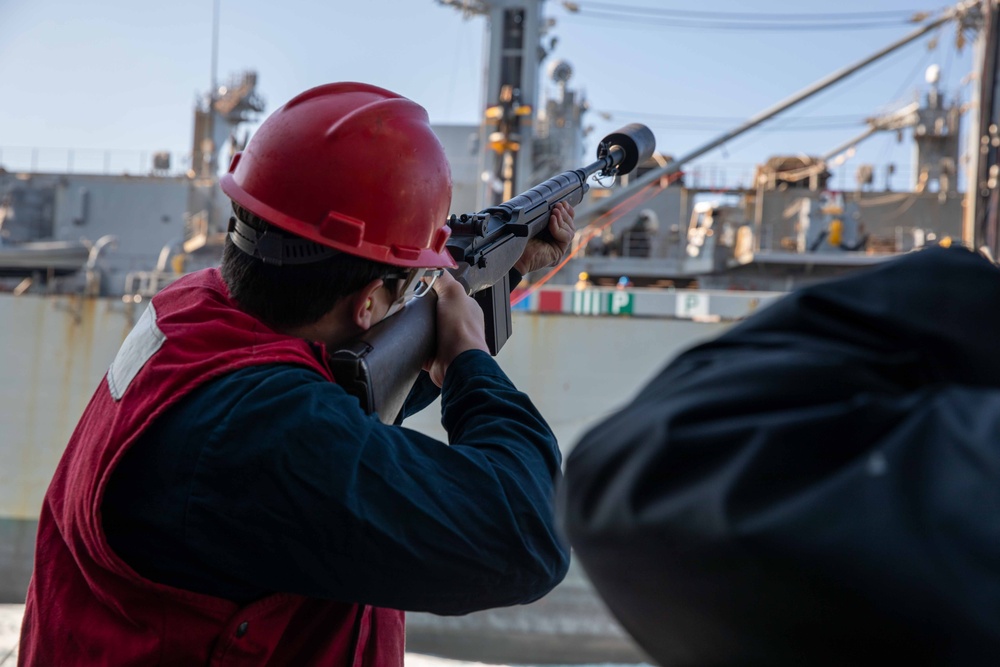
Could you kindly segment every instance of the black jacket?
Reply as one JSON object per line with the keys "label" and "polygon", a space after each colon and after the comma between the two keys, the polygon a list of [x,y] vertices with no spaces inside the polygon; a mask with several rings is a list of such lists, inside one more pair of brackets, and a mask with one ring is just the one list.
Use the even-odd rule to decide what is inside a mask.
{"label": "black jacket", "polygon": [[653,658],[665,665],[902,664],[1000,665],[1000,269],[968,250],[941,248],[914,253],[863,272],[795,292],[712,341],[680,355],[625,408],[586,434],[568,458],[561,504],[565,528],[578,557],[611,610]]}

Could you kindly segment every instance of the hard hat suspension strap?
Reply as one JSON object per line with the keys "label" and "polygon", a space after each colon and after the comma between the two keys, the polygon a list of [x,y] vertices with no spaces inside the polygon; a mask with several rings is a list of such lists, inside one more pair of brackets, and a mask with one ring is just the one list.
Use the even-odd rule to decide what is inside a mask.
{"label": "hard hat suspension strap", "polygon": [[284,236],[271,230],[260,231],[232,215],[229,222],[228,234],[235,246],[245,253],[261,260],[265,263],[278,266],[304,264],[317,262],[339,254],[337,250],[321,245],[309,240]]}

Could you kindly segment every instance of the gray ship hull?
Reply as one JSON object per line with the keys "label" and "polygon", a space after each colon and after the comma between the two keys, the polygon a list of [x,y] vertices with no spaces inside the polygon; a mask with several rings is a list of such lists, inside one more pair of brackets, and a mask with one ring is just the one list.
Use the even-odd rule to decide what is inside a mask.
{"label": "gray ship hull", "polygon": [[[0,455],[5,463],[0,470],[0,603],[22,603],[30,575],[38,513],[47,485],[76,423],[124,337],[146,304],[130,299],[0,294],[0,342],[5,380],[0,389]],[[514,334],[499,355],[499,362],[518,386],[530,394],[555,431],[566,453],[585,430],[632,396],[642,384],[679,351],[722,331],[729,324],[662,317],[616,317],[589,309],[592,314],[514,312]],[[453,618],[409,613],[408,649],[457,658],[511,662],[638,662],[644,657],[607,612],[575,565],[566,581],[542,600],[527,606],[489,611]],[[439,423],[439,410],[436,404],[409,420],[406,425],[445,439]],[[581,302],[567,292],[565,303],[570,311]]]}

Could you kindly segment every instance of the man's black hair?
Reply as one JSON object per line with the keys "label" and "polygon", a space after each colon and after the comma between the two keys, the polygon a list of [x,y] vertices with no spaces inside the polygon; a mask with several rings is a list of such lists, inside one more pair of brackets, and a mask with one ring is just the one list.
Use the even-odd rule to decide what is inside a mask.
{"label": "man's black hair", "polygon": [[[400,271],[397,267],[341,253],[319,261],[305,264],[277,265],[269,264],[240,250],[227,235],[222,259],[221,272],[231,296],[241,309],[259,319],[269,326],[278,330],[315,323],[341,299],[359,290],[372,281]],[[240,220],[260,232],[291,236],[234,203],[234,212]]]}

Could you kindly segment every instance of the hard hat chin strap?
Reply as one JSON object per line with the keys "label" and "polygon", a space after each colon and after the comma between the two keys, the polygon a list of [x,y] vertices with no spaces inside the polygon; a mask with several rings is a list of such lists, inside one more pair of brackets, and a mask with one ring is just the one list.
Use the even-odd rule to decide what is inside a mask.
{"label": "hard hat chin strap", "polygon": [[266,264],[280,266],[312,263],[326,259],[339,253],[338,251],[306,239],[286,237],[269,230],[260,231],[232,215],[229,222],[228,234],[233,243],[243,252],[261,260]]}

